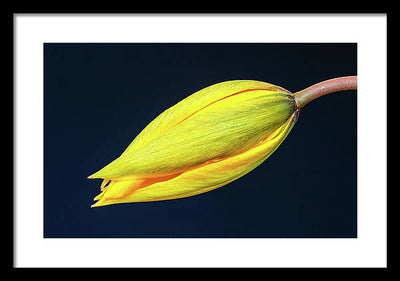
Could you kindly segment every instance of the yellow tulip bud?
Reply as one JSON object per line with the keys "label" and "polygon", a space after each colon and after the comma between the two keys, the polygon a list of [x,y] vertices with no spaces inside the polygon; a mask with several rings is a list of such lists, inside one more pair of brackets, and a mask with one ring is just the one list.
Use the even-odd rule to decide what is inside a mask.
{"label": "yellow tulip bud", "polygon": [[206,192],[225,185],[243,176],[258,166],[274,152],[289,133],[298,118],[299,110],[293,95],[285,89],[265,82],[249,80],[236,80],[223,82],[205,88],[191,95],[165,111],[150,123],[133,141],[119,157],[99,171],[88,177],[92,179],[99,178],[104,179],[101,188],[102,192],[96,197],[94,207],[120,203],[166,200],[186,197]]}

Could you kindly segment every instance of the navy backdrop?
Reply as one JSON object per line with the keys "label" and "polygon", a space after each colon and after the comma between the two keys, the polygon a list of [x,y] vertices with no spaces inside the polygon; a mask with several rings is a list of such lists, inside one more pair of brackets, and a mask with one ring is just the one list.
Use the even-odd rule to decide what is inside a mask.
{"label": "navy backdrop", "polygon": [[74,44],[44,43],[44,158],[44,237],[80,237],[272,237],[309,237],[357,237],[357,91],[341,92],[317,99],[302,109],[297,123],[287,138],[274,154],[256,169],[238,180],[216,190],[188,198],[166,201],[112,205],[98,208],[89,208],[99,191],[100,180],[87,180],[88,176],[118,157],[140,131],[161,112],[194,92],[212,84],[227,80],[242,79],[260,80],[278,85],[294,92],[326,79],[357,74],[357,44],[236,44],[232,43],[170,44]]}

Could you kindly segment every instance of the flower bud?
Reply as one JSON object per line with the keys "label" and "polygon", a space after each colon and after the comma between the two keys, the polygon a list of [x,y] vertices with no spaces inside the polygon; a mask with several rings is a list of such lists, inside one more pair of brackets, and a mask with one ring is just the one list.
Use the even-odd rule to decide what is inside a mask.
{"label": "flower bud", "polygon": [[297,120],[299,111],[292,94],[283,88],[265,82],[249,80],[236,80],[223,82],[205,88],[191,95],[165,111],[156,118],[141,132],[118,158],[90,177],[91,179],[100,178],[104,180],[101,186],[102,193],[95,197],[95,207],[119,203],[166,200],[187,197],[215,189],[231,182],[253,170],[273,153],[288,134]]}

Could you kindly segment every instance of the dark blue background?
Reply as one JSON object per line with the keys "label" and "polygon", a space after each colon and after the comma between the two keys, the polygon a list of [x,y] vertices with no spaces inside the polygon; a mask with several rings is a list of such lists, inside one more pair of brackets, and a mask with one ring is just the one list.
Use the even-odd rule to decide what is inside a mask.
{"label": "dark blue background", "polygon": [[100,180],[87,180],[88,176],[119,156],[139,132],[160,113],[192,93],[212,84],[226,80],[241,79],[260,80],[278,85],[294,92],[326,79],[357,74],[357,44],[58,44],[44,44],[45,104],[44,237],[275,237],[357,237],[357,100],[356,91],[337,93],[317,99],[304,108],[296,125],[285,141],[271,157],[256,169],[238,180],[216,190],[188,198],[157,202],[122,204],[96,208],[89,208],[98,192]]}

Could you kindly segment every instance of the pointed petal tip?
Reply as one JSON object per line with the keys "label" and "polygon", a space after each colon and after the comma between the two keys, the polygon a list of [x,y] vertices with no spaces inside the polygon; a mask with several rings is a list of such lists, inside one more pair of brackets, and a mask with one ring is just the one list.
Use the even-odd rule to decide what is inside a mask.
{"label": "pointed petal tip", "polygon": [[101,201],[97,201],[97,202],[91,205],[91,208],[96,208],[101,206],[103,205],[99,202]]}
{"label": "pointed petal tip", "polygon": [[103,196],[103,192],[99,194],[93,199],[93,201],[97,201],[101,199]]}
{"label": "pointed petal tip", "polygon": [[109,205],[114,204],[111,200],[111,202],[108,200],[101,199],[95,203],[91,205],[91,208],[94,208],[101,207]]}
{"label": "pointed petal tip", "polygon": [[94,173],[88,176],[87,179],[95,179],[100,178],[100,175],[99,177],[98,172],[97,172],[95,173]]}

